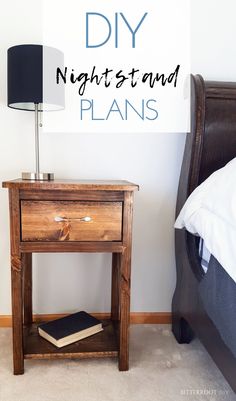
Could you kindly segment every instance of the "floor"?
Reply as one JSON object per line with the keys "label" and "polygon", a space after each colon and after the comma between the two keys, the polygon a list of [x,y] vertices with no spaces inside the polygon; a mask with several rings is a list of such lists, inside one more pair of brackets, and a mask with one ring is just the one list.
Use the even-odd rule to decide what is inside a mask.
{"label": "floor", "polygon": [[136,325],[131,327],[130,362],[130,370],[126,372],[118,372],[116,359],[62,361],[25,361],[25,374],[21,376],[12,376],[11,330],[7,328],[0,329],[0,401],[150,401],[177,401],[184,400],[189,401],[235,401],[236,397],[198,340],[194,340],[190,345],[181,345],[177,344],[168,325]]}

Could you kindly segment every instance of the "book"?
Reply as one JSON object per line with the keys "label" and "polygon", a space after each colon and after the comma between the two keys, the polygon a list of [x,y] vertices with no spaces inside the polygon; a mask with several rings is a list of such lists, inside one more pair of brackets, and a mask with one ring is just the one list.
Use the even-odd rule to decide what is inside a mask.
{"label": "book", "polygon": [[57,347],[60,348],[87,337],[95,334],[103,330],[101,321],[92,316],[84,311],[81,311],[65,317],[57,319],[56,320],[41,324],[38,327],[38,331],[39,335]]}

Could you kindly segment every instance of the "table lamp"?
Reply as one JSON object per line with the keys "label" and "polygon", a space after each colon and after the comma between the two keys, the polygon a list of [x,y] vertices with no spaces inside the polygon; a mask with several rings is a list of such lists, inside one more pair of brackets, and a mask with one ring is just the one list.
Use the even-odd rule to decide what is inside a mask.
{"label": "table lamp", "polygon": [[22,179],[33,180],[54,180],[54,174],[50,173],[40,173],[39,143],[39,112],[64,109],[64,85],[58,85],[56,82],[56,71],[57,67],[62,68],[64,63],[64,57],[62,52],[55,48],[33,44],[16,45],[8,49],[8,106],[15,109],[30,111],[34,111],[35,115],[35,148],[36,170],[35,172],[22,173]]}

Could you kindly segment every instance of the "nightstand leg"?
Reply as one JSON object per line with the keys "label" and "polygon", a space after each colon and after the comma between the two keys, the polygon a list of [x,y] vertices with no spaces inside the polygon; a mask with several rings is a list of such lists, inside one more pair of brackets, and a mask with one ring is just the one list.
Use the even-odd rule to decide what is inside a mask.
{"label": "nightstand leg", "polygon": [[112,275],[111,296],[111,318],[114,322],[119,320],[119,291],[120,271],[120,254],[118,253],[113,253],[112,256]]}
{"label": "nightstand leg", "polygon": [[24,373],[24,366],[23,343],[23,314],[22,291],[22,263],[20,257],[12,254],[11,261],[11,265],[12,287],[12,316],[13,338],[13,354],[14,374],[16,375]]}
{"label": "nightstand leg", "polygon": [[32,323],[32,254],[30,253],[25,253],[23,254],[22,255],[23,275],[24,285],[24,324],[27,325]]}
{"label": "nightstand leg", "polygon": [[132,226],[132,216],[133,196],[133,192],[125,192],[124,196],[123,219],[123,240],[124,248],[123,252],[120,256],[120,330],[119,353],[119,371],[125,371],[129,369],[129,335],[130,313],[130,296],[131,262],[131,248]]}
{"label": "nightstand leg", "polygon": [[120,287],[120,330],[119,353],[119,371],[127,371],[129,368],[129,335],[130,313],[130,254],[129,250],[125,250],[121,257],[121,277],[120,282],[121,280]]}

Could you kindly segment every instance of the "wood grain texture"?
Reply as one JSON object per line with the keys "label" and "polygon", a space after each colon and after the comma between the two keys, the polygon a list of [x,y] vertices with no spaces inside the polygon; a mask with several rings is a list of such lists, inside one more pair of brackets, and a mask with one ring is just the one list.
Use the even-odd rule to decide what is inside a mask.
{"label": "wood grain texture", "polygon": [[122,181],[96,180],[65,180],[43,181],[30,181],[19,179],[15,180],[3,182],[2,186],[5,188],[15,188],[29,190],[36,190],[40,189],[45,190],[64,190],[75,191],[85,190],[98,191],[96,190],[105,191],[133,191],[138,190],[138,185],[131,183],[127,181]]}
{"label": "wood grain texture", "polygon": [[11,290],[12,298],[12,313],[13,335],[13,370],[15,375],[22,374],[24,373],[23,339],[23,298],[22,279],[23,273],[20,249],[19,250],[20,230],[20,218],[19,195],[19,189],[11,189],[9,193],[10,221],[11,251],[11,276],[12,292]]}
{"label": "wood grain texture", "polygon": [[119,371],[125,371],[129,369],[129,335],[130,313],[130,303],[131,259],[132,226],[133,204],[133,192],[126,192],[125,195],[123,217],[123,238],[124,250],[120,257],[120,293],[119,297],[120,301],[120,324],[119,341],[120,345],[119,350]]}
{"label": "wood grain texture", "polygon": [[[122,236],[122,202],[93,202],[89,201],[85,202],[67,201],[21,201],[22,241],[120,241]],[[77,220],[86,216],[92,219],[89,222]],[[58,222],[54,220],[58,217],[66,218],[67,221]]]}
{"label": "wood grain texture", "polygon": [[118,253],[113,253],[112,256],[112,273],[111,294],[111,318],[114,322],[119,320],[120,308],[120,301],[119,303],[120,295],[120,254]]}
{"label": "wood grain texture", "polygon": [[94,335],[59,349],[49,342],[38,335],[37,329],[37,325],[35,324],[29,326],[24,329],[24,355],[26,359],[44,359],[85,358],[114,357],[118,355],[118,346],[112,322],[106,319],[103,323],[103,331]]}
{"label": "wood grain texture", "polygon": [[95,191],[89,190],[72,191],[68,190],[36,190],[38,191],[32,190],[28,190],[20,189],[20,199],[23,200],[53,200],[58,201],[63,200],[92,201],[123,201],[124,197],[124,191],[105,191],[97,190]]}
{"label": "wood grain texture", "polygon": [[99,241],[101,242],[87,242],[69,241],[61,242],[63,241],[52,242],[48,241],[48,242],[35,241],[33,242],[20,242],[20,248],[21,252],[31,253],[34,252],[38,253],[47,252],[71,252],[106,253],[115,252],[122,253],[124,248],[123,243],[118,241],[110,242],[109,241],[105,242]]}
{"label": "wood grain texture", "polygon": [[[19,374],[24,373],[24,358],[48,359],[55,358],[82,358],[119,356],[119,370],[127,370],[129,366],[129,337],[130,303],[131,244],[133,191],[139,187],[124,181],[100,182],[63,181],[57,182],[29,182],[17,180],[10,182],[3,183],[3,187],[9,188],[10,198],[11,242],[13,343],[14,373]],[[35,326],[32,322],[32,252],[113,252],[112,272],[112,297],[111,314],[112,322],[106,322],[104,332],[95,335],[76,344],[66,347],[59,351],[51,344],[37,335]],[[23,346],[23,315],[25,325]],[[80,223],[82,217],[92,217]],[[56,222],[55,217],[64,219]]]}
{"label": "wood grain texture", "polygon": [[24,318],[24,325],[27,325],[32,323],[33,316],[32,315],[32,254],[30,253],[23,253],[22,256],[23,279],[24,298],[23,302]]}

